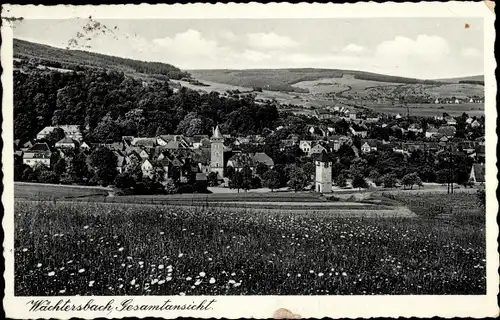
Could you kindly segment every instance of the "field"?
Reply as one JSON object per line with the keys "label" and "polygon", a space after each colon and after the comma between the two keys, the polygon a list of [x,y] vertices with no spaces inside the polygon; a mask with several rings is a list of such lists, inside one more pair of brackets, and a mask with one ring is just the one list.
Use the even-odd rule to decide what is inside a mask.
{"label": "field", "polygon": [[485,251],[484,228],[467,224],[457,224],[452,228],[442,221],[414,218],[338,218],[328,213],[311,211],[299,213],[283,210],[276,212],[239,212],[229,209],[193,208],[180,208],[173,206],[131,206],[116,204],[35,202],[15,201],[15,294],[23,296],[60,295],[238,295],[417,294],[485,294]]}
{"label": "field", "polygon": [[61,185],[40,184],[34,183],[24,183],[16,182],[14,185],[14,194],[15,198],[32,199],[71,199],[78,198],[101,197],[105,197],[108,193],[104,188]]}
{"label": "field", "polygon": [[[410,115],[433,117],[431,116],[441,115],[445,112],[452,116],[461,116],[464,112],[471,116],[477,116],[479,117],[484,115],[484,104],[480,103],[464,103],[462,104],[408,104],[410,111]],[[372,109],[378,112],[395,115],[399,114],[406,115],[407,109],[402,106],[395,106],[388,104],[366,104],[365,107]]]}

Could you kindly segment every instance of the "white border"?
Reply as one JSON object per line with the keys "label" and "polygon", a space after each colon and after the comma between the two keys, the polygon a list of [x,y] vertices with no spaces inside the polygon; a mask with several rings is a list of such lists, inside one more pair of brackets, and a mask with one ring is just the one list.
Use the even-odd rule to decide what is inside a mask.
{"label": "white border", "polygon": [[[68,319],[72,317],[88,318],[103,317],[153,316],[167,318],[183,317],[270,318],[278,308],[285,308],[303,317],[412,317],[453,316],[479,318],[489,316],[493,317],[499,314],[496,297],[498,292],[499,278],[497,272],[499,264],[496,239],[498,232],[496,221],[498,206],[495,196],[497,186],[496,173],[496,82],[494,72],[496,65],[494,57],[494,14],[482,3],[463,2],[431,3],[396,3],[319,4],[222,4],[158,5],[94,6],[21,6],[3,5],[3,16],[22,17],[26,19],[44,19],[84,17],[91,15],[95,18],[166,19],[271,18],[319,18],[350,17],[354,18],[381,17],[484,17],[484,28],[486,100],[485,104],[486,124],[487,225],[487,267],[487,295],[477,296],[245,296],[219,296],[213,310],[204,312],[166,311],[160,314],[152,312],[106,313],[73,312],[29,313],[26,303],[32,298],[13,297],[13,170],[4,170],[4,192],[2,200],[5,210],[3,225],[5,234],[4,255],[6,261],[4,309],[8,318],[52,318]],[[4,91],[3,100],[3,168],[12,168],[13,164],[12,66],[12,30],[9,21],[5,20],[1,30],[3,42],[1,57],[4,72],[1,77]],[[132,297],[138,303],[163,303],[164,297]],[[169,297],[176,303],[189,303],[206,297]],[[118,301],[124,297],[92,297],[95,301],[104,303],[113,298]],[[87,302],[90,297],[70,297],[73,303]],[[56,302],[60,297],[48,299]]]}

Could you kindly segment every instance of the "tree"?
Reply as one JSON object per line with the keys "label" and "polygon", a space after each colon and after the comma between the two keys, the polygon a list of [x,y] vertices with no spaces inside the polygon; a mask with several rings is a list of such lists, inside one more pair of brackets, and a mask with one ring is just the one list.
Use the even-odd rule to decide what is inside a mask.
{"label": "tree", "polygon": [[392,188],[396,186],[397,180],[396,176],[394,174],[390,173],[383,176],[383,184],[385,188]]}
{"label": "tree", "polygon": [[288,182],[288,186],[294,190],[295,192],[303,190],[307,185],[309,180],[304,171],[302,168],[296,165],[292,165],[290,169],[290,179]]}
{"label": "tree", "polygon": [[241,187],[246,191],[250,189],[252,185],[252,177],[253,177],[251,168],[247,165],[246,165],[242,168],[241,173]]}
{"label": "tree", "polygon": [[177,193],[179,189],[177,185],[175,183],[173,179],[170,178],[166,180],[164,185],[164,189],[167,194],[173,194]]}
{"label": "tree", "polygon": [[226,166],[223,170],[223,175],[229,179],[231,179],[234,173],[235,173],[235,169],[231,166]]}
{"label": "tree", "polygon": [[115,187],[122,189],[130,189],[135,187],[136,186],[136,182],[132,176],[127,172],[123,172],[123,173],[118,174],[115,179],[114,182]]}
{"label": "tree", "polygon": [[67,166],[66,167],[66,162],[64,158],[60,158],[54,165],[53,170],[54,170],[56,174],[61,175],[64,173],[65,173]]}
{"label": "tree", "polygon": [[256,174],[261,177],[269,170],[269,168],[266,164],[259,162],[256,167]]}
{"label": "tree", "polygon": [[88,163],[93,173],[93,180],[97,183],[101,185],[106,186],[114,182],[114,180],[117,175],[116,165],[117,163],[117,159],[115,155],[112,151],[107,148],[103,147],[99,147],[92,152],[88,158]]}
{"label": "tree", "polygon": [[59,182],[59,178],[57,174],[53,171],[50,170],[46,168],[42,170],[41,170],[38,177],[38,181],[42,183],[57,183]]}
{"label": "tree", "polygon": [[311,162],[307,162],[302,165],[302,168],[309,182],[315,174],[316,167],[315,167],[314,163]]}
{"label": "tree", "polygon": [[280,177],[279,173],[275,170],[272,169],[263,174],[263,186],[268,188],[271,189],[271,192],[280,187]]}
{"label": "tree", "polygon": [[420,178],[416,172],[405,175],[401,180],[401,182],[405,187],[409,186],[411,190],[413,187],[413,185],[421,185],[422,183]]}
{"label": "tree", "polygon": [[476,194],[478,204],[483,208],[485,208],[486,200],[486,196],[485,189],[479,189]]}
{"label": "tree", "polygon": [[229,181],[229,188],[233,189],[237,189],[239,194],[239,189],[243,188],[242,187],[242,175],[240,171],[235,171],[232,177]]}
{"label": "tree", "polygon": [[218,176],[216,172],[210,172],[207,176],[207,180],[208,186],[213,187],[219,185]]}
{"label": "tree", "polygon": [[46,135],[45,139],[51,144],[54,144],[65,137],[65,133],[63,129],[61,128],[55,128],[53,131]]}
{"label": "tree", "polygon": [[342,173],[340,173],[337,177],[335,181],[337,186],[341,188],[344,188],[347,184],[347,182],[344,174]]}
{"label": "tree", "polygon": [[354,176],[352,180],[352,186],[353,188],[357,188],[362,189],[360,188],[365,188],[368,186],[366,181],[362,175],[360,174],[358,174]]}

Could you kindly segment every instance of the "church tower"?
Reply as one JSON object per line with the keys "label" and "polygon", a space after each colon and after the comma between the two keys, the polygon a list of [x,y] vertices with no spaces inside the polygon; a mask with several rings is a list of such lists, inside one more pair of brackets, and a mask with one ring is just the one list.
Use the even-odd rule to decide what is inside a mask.
{"label": "church tower", "polygon": [[211,172],[216,172],[221,178],[223,177],[224,159],[224,138],[221,133],[219,129],[218,124],[214,130],[213,129],[213,134],[211,140],[211,159],[210,168]]}
{"label": "church tower", "polygon": [[328,193],[332,191],[332,163],[333,165],[331,158],[327,154],[323,152],[316,160],[316,172],[315,191],[322,193]]}

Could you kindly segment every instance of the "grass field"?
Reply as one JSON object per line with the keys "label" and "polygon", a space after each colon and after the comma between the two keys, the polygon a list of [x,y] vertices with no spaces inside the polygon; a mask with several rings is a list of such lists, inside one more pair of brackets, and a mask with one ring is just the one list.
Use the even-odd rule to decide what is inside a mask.
{"label": "grass field", "polygon": [[108,193],[105,189],[101,188],[61,185],[38,184],[34,183],[16,183],[14,185],[14,198],[33,199],[61,199],[93,197],[104,197],[108,195]]}
{"label": "grass field", "polygon": [[[453,116],[457,116],[461,115],[465,112],[470,116],[484,116],[484,104],[478,103],[464,103],[462,104],[408,104],[411,115],[420,116],[426,116],[431,117],[437,115],[442,115],[444,111]],[[406,114],[407,110],[405,107],[399,106],[395,106],[388,104],[366,104],[365,107],[372,109],[378,112],[396,115],[398,114]]]}
{"label": "grass field", "polygon": [[228,209],[218,210],[197,208],[185,209],[168,206],[136,206],[77,203],[66,204],[49,202],[15,202],[15,295],[46,295],[267,295],[384,294],[485,294],[485,261],[484,228],[463,224],[452,227],[439,221],[397,218],[389,219],[337,218],[322,212],[291,213],[286,210],[276,213],[236,212]]}

